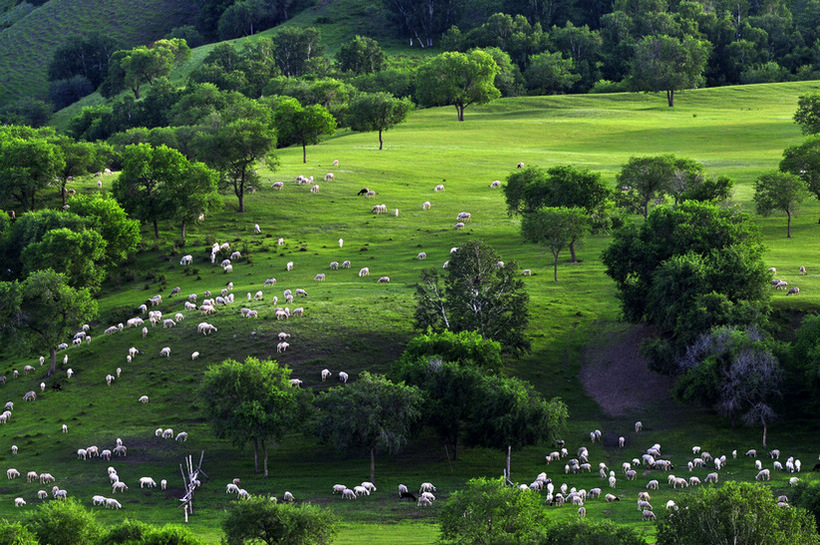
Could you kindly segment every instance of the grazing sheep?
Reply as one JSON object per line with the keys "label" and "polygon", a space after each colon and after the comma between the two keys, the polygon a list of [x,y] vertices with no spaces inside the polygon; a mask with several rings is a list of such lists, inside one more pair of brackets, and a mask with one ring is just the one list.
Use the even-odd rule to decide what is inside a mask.
{"label": "grazing sheep", "polygon": [[284,245],[285,243],[283,238],[279,238],[277,242],[277,245],[280,246]]}
{"label": "grazing sheep", "polygon": [[756,482],[757,481],[761,481],[762,480],[769,481],[770,479],[770,470],[768,469],[761,469],[755,477]]}
{"label": "grazing sheep", "polygon": [[427,254],[424,252],[420,252],[419,254],[418,252],[417,259],[420,260],[424,260],[427,258]]}
{"label": "grazing sheep", "polygon": [[339,247],[342,248],[344,243],[344,241],[341,237],[338,241]]}
{"label": "grazing sheep", "polygon": [[178,441],[187,442],[188,434],[187,432],[181,432],[175,436],[175,441]]}
{"label": "grazing sheep", "polygon": [[238,492],[237,493],[237,498],[240,499],[249,499],[250,495],[248,491],[244,489],[240,488]]}
{"label": "grazing sheep", "polygon": [[425,482],[421,484],[419,492],[421,493],[426,492],[435,492],[436,488],[433,484],[428,482]]}
{"label": "grazing sheep", "polygon": [[357,495],[367,495],[369,496],[370,494],[369,490],[362,486],[354,486],[353,490],[356,494]]}
{"label": "grazing sheep", "polygon": [[324,381],[331,376],[331,371],[330,373],[329,369],[323,369],[321,372],[321,379],[324,383]]}
{"label": "grazing sheep", "polygon": [[339,263],[336,261],[332,261],[330,264],[330,270],[338,270],[339,266]]}
{"label": "grazing sheep", "polygon": [[20,475],[19,471],[13,468],[11,468],[7,470],[7,479],[13,479],[19,477]]}
{"label": "grazing sheep", "polygon": [[36,399],[36,394],[34,391],[30,391],[23,395],[24,402],[25,401],[35,401]]}
{"label": "grazing sheep", "polygon": [[772,267],[768,269],[768,272],[772,273],[774,275],[778,274],[775,267]]}
{"label": "grazing sheep", "polygon": [[176,326],[176,322],[172,319],[166,319],[164,320],[163,321],[163,328],[172,328]]}
{"label": "grazing sheep", "polygon": [[325,279],[325,274],[323,273],[319,273],[315,275],[314,280],[315,281],[324,281]]}
{"label": "grazing sheep", "polygon": [[789,480],[789,486],[794,486],[801,480],[797,477],[791,477]]}
{"label": "grazing sheep", "polygon": [[656,516],[653,511],[649,510],[643,510],[642,513],[642,521],[655,520],[656,520]]}
{"label": "grazing sheep", "polygon": [[62,427],[62,433],[68,433],[68,426],[65,424],[63,424]]}
{"label": "grazing sheep", "polygon": [[122,507],[121,503],[115,499],[111,498],[106,498],[105,503],[106,508],[121,509]]}
{"label": "grazing sheep", "polygon": [[294,263],[291,261],[286,264],[286,270],[288,271],[292,271],[293,269]]}
{"label": "grazing sheep", "polygon": [[368,267],[363,267],[365,268],[360,269],[359,273],[359,277],[369,276],[369,274],[370,272]]}
{"label": "grazing sheep", "polygon": [[807,273],[806,267],[801,265],[799,271],[801,275],[806,275]]}
{"label": "grazing sheep", "polygon": [[339,166],[339,160],[335,160],[332,162],[332,166]]}
{"label": "grazing sheep", "polygon": [[417,501],[417,505],[418,507],[425,506],[432,506],[432,501],[428,498],[424,497],[420,497]]}
{"label": "grazing sheep", "polygon": [[456,230],[460,230],[464,229],[465,225],[463,222],[459,222],[454,225],[454,229]]}
{"label": "grazing sheep", "polygon": [[347,380],[348,382],[349,375],[345,372],[341,371],[343,372],[339,372],[339,377],[340,381],[346,384]]}
{"label": "grazing sheep", "polygon": [[422,205],[422,209],[425,210],[429,210],[431,207],[431,202],[429,201],[425,201]]}
{"label": "grazing sheep", "polygon": [[642,431],[642,423],[641,421],[637,421],[634,425],[635,432],[637,433]]}
{"label": "grazing sheep", "polygon": [[757,454],[757,453],[756,449],[749,449],[745,454],[746,457],[749,457],[756,458]]}
{"label": "grazing sheep", "polygon": [[435,186],[434,191],[434,192],[438,192],[446,190],[443,184],[439,184]]}
{"label": "grazing sheep", "polygon": [[524,162],[519,162],[517,166],[517,168],[524,168],[525,165]]}
{"label": "grazing sheep", "polygon": [[170,347],[165,347],[161,349],[160,354],[161,357],[170,357],[170,353],[171,351]]}
{"label": "grazing sheep", "polygon": [[471,213],[467,212],[460,212],[457,216],[457,220],[460,221],[471,221]]}
{"label": "grazing sheep", "polygon": [[341,265],[343,269],[347,269],[351,267],[351,264],[349,260],[344,260]]}
{"label": "grazing sheep", "polygon": [[286,342],[281,342],[277,344],[277,353],[281,353],[285,352],[290,345]]}
{"label": "grazing sheep", "polygon": [[299,379],[289,379],[289,382],[291,386],[295,386],[300,387],[303,383],[303,381]]}
{"label": "grazing sheep", "polygon": [[319,185],[317,183],[310,188],[310,192],[313,193],[319,193],[320,189]]}
{"label": "grazing sheep", "polygon": [[605,501],[609,503],[617,501],[620,501],[620,498],[612,494],[606,494],[605,497]]}
{"label": "grazing sheep", "polygon": [[15,506],[18,507],[26,505],[26,501],[21,497],[18,497],[14,499]]}
{"label": "grazing sheep", "polygon": [[141,403],[144,404],[145,404],[149,402],[149,400],[148,396],[144,395],[137,400]]}
{"label": "grazing sheep", "polygon": [[340,484],[335,484],[333,487],[332,492],[333,494],[338,493],[342,493],[348,488],[344,485]]}
{"label": "grazing sheep", "polygon": [[12,454],[15,455],[18,453],[18,449],[17,445],[12,445],[11,448]]}
{"label": "grazing sheep", "polygon": [[156,482],[150,477],[141,477],[139,480],[140,484],[140,488],[144,488],[146,485],[149,489],[150,488],[156,487]]}
{"label": "grazing sheep", "polygon": [[799,295],[800,291],[799,287],[794,287],[790,289],[789,289],[786,295],[788,296],[791,295]]}
{"label": "grazing sheep", "polygon": [[356,493],[352,490],[348,488],[345,488],[342,492],[342,497],[345,499],[356,499],[357,497]]}
{"label": "grazing sheep", "polygon": [[168,428],[163,431],[162,438],[165,439],[169,439],[174,437],[174,433],[172,428]]}
{"label": "grazing sheep", "polygon": [[282,190],[284,186],[283,182],[274,182],[271,187],[274,190]]}
{"label": "grazing sheep", "polygon": [[390,278],[387,276],[381,276],[377,281],[377,283],[390,283]]}
{"label": "grazing sheep", "polygon": [[785,281],[780,280],[774,287],[774,289],[778,290],[785,289],[788,285],[789,284]]}
{"label": "grazing sheep", "polygon": [[496,188],[501,187],[501,181],[499,180],[495,180],[490,184],[490,188]]}

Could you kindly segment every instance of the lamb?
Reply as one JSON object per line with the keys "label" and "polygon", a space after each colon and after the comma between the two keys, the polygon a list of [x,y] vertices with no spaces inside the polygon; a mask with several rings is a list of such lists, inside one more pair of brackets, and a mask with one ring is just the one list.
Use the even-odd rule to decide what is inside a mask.
{"label": "lamb", "polygon": [[788,296],[791,295],[799,295],[800,291],[799,287],[794,287],[790,289],[789,289],[786,295]]}
{"label": "lamb", "polygon": [[111,498],[106,498],[105,500],[105,504],[106,508],[121,509],[122,507],[121,503],[115,499]]}
{"label": "lamb", "polygon": [[696,476],[693,476],[689,478],[689,485],[692,486],[700,485],[701,484],[701,480]]}
{"label": "lamb", "polygon": [[206,322],[202,322],[198,324],[197,331],[202,334],[206,336],[213,332],[217,332],[219,330],[214,326]]}
{"label": "lamb", "polygon": [[169,439],[174,437],[174,433],[172,428],[168,428],[163,431],[162,438],[165,439]]}
{"label": "lamb", "polygon": [[327,381],[325,380],[331,376],[331,371],[330,373],[329,369],[323,369],[321,372],[321,378],[322,382]]}
{"label": "lamb", "polygon": [[290,379],[289,382],[291,386],[295,386],[300,387],[303,383],[303,381],[299,379]]}
{"label": "lamb", "polygon": [[15,455],[18,453],[18,449],[17,445],[12,445],[11,448],[12,454]]}
{"label": "lamb", "polygon": [[294,309],[292,314],[294,317],[299,316],[304,316],[304,308],[302,307],[298,307]]}
{"label": "lamb", "polygon": [[258,225],[260,224],[255,224],[254,227],[254,234],[261,234],[261,227]]}
{"label": "lamb", "polygon": [[115,379],[116,378],[112,375],[109,374],[105,376],[106,383],[109,387],[113,382]]}
{"label": "lamb", "polygon": [[33,391],[28,391],[23,397],[24,401],[35,401],[36,399],[36,393]]}
{"label": "lamb", "polygon": [[620,501],[620,498],[612,494],[606,494],[605,496],[605,500],[608,504],[609,503],[617,501]]}
{"label": "lamb", "polygon": [[756,449],[749,449],[745,454],[746,457],[749,457],[756,458],[757,454],[757,453]]}
{"label": "lamb", "polygon": [[789,480],[789,486],[794,486],[798,484],[799,480],[799,478],[797,477],[791,477]]}
{"label": "lamb", "polygon": [[39,475],[34,471],[29,471],[27,474],[27,482],[29,483],[37,481],[39,479]]}
{"label": "lamb", "polygon": [[240,488],[238,492],[237,493],[237,498],[240,499],[249,499],[250,495],[248,491],[244,489]]}
{"label": "lamb", "polygon": [[279,238],[277,242],[277,245],[280,246],[284,245],[285,243],[283,238]]}
{"label": "lamb", "polygon": [[33,366],[29,365],[25,365],[23,369],[24,369],[24,374],[26,374],[26,376],[29,372],[33,372],[35,369]]}
{"label": "lamb", "polygon": [[325,274],[323,273],[319,273],[315,275],[314,280],[315,281],[324,281],[325,279]]}
{"label": "lamb", "polygon": [[26,501],[21,497],[17,497],[14,501],[16,507],[18,507],[26,505]]}
{"label": "lamb", "polygon": [[233,262],[233,260],[237,260],[241,258],[241,253],[238,251],[234,251],[230,256],[230,258]]}
{"label": "lamb", "polygon": [[187,432],[181,432],[175,436],[175,441],[178,441],[187,442],[188,434]]}
{"label": "lamb", "polygon": [[290,502],[294,502],[295,500],[294,496],[293,495],[290,491],[285,491],[283,495],[283,501]]}
{"label": "lamb", "polygon": [[761,469],[755,477],[755,480],[758,481],[764,480],[769,481],[770,479],[770,470],[768,469]]}
{"label": "lamb", "polygon": [[454,225],[454,229],[456,230],[460,230],[464,229],[465,225],[463,222],[459,222]]}
{"label": "lamb", "polygon": [[435,186],[434,191],[435,192],[444,191],[445,188],[443,184],[439,184]]}
{"label": "lamb", "polygon": [[292,271],[293,269],[294,263],[291,261],[286,264],[286,270],[288,271]]}
{"label": "lamb", "polygon": [[236,484],[230,483],[226,486],[225,494],[226,493],[238,493],[239,489],[239,488]]}
{"label": "lamb", "polygon": [[499,180],[495,180],[490,184],[490,188],[497,188],[501,187],[501,181]]}
{"label": "lamb", "polygon": [[772,267],[768,269],[768,272],[772,273],[774,275],[778,274],[775,267]]}
{"label": "lamb", "polygon": [[419,492],[421,493],[426,492],[435,492],[436,488],[433,484],[428,482],[425,482],[421,484]]}
{"label": "lamb", "polygon": [[13,468],[11,468],[7,470],[7,479],[13,479],[19,477],[20,475],[19,471]]}
{"label": "lamb", "polygon": [[117,445],[113,450],[113,454],[120,456],[126,457],[127,455],[127,449],[128,448],[123,445]]}
{"label": "lamb", "polygon": [[338,270],[339,266],[339,263],[336,261],[332,261],[330,264],[330,270]]}
{"label": "lamb", "polygon": [[186,301],[184,306],[186,310],[195,310],[197,309],[197,305],[196,304],[189,301]]}
{"label": "lamb", "polygon": [[143,404],[147,404],[149,401],[149,400],[148,396],[144,395],[138,399],[139,402]]}
{"label": "lamb", "polygon": [[170,347],[165,347],[161,349],[160,354],[161,357],[170,357],[170,353],[171,351]]}
{"label": "lamb", "polygon": [[656,516],[653,511],[649,510],[643,510],[642,513],[642,521],[655,520],[656,520]]}
{"label": "lamb", "polygon": [[785,281],[780,280],[774,287],[774,289],[780,290],[781,289],[785,289],[788,285],[789,284]]}
{"label": "lamb", "polygon": [[342,492],[342,497],[345,499],[356,499],[357,497],[356,493],[352,490],[348,488],[345,488]]}
{"label": "lamb", "polygon": [[349,260],[344,260],[341,265],[343,269],[349,269],[351,266],[351,264]]}
{"label": "lamb", "polygon": [[40,476],[40,480],[41,484],[45,484],[48,483],[53,482],[56,480],[54,476],[49,473],[41,473]]}
{"label": "lamb", "polygon": [[427,254],[424,252],[420,252],[419,254],[418,252],[417,259],[420,260],[424,260],[427,258]]}
{"label": "lamb", "polygon": [[54,499],[60,499],[64,500],[67,499],[67,491],[63,489],[58,489],[57,487],[53,487],[57,490],[53,490],[53,493]]}
{"label": "lamb", "polygon": [[718,473],[715,472],[707,474],[707,475],[704,479],[705,484],[706,483],[712,483],[717,484],[718,480]]}
{"label": "lamb", "polygon": [[310,192],[313,193],[319,193],[320,189],[319,185],[317,183],[310,188]]}
{"label": "lamb", "polygon": [[62,433],[68,433],[68,426],[65,424],[63,424],[62,427]]}
{"label": "lamb", "polygon": [[347,380],[348,382],[349,375],[345,372],[341,371],[338,376],[339,376],[340,381],[346,384]]}
{"label": "lamb", "polygon": [[332,166],[339,166],[339,162],[338,160],[334,160],[332,163]]}
{"label": "lamb", "polygon": [[370,491],[366,488],[362,486],[354,486],[353,490],[356,494],[357,495],[370,495]]}
{"label": "lamb", "polygon": [[156,487],[156,482],[150,477],[141,477],[139,480],[140,484],[140,488],[144,488],[146,485],[149,489],[150,488]]}
{"label": "lamb", "polygon": [[429,210],[431,207],[431,202],[429,201],[425,201],[422,205],[422,209],[425,210]]}
{"label": "lamb", "polygon": [[370,272],[368,267],[363,267],[365,268],[360,269],[359,274],[358,272],[359,277],[369,276],[369,274]]}
{"label": "lamb", "polygon": [[163,321],[163,328],[172,328],[176,326],[176,322],[172,319],[166,319],[164,320]]}
{"label": "lamb", "polygon": [[387,276],[381,276],[377,281],[377,283],[390,283],[390,278]]}

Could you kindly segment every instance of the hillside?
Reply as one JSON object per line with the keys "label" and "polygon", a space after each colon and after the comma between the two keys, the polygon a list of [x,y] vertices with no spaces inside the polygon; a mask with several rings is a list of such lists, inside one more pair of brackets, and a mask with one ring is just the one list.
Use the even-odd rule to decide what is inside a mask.
{"label": "hillside", "polygon": [[[209,477],[196,497],[197,510],[189,526],[210,543],[219,543],[222,514],[234,500],[224,493],[224,484],[239,476],[250,493],[279,496],[289,489],[298,499],[330,507],[343,521],[338,543],[434,543],[438,504],[427,510],[395,498],[397,483],[435,482],[442,500],[473,476],[498,476],[504,459],[501,451],[463,448],[459,461],[451,463],[434,433],[422,433],[401,455],[377,457],[377,494],[351,503],[330,494],[333,483],[358,483],[368,475],[369,460],[359,452],[337,453],[297,430],[271,451],[272,476],[266,480],[254,475],[250,448],[236,449],[215,437],[200,416],[193,393],[207,365],[249,356],[278,359],[315,392],[331,386],[319,378],[323,368],[356,376],[364,370],[385,372],[412,335],[413,287],[423,267],[440,268],[453,246],[478,237],[496,248],[502,258],[534,271],[525,281],[530,296],[532,353],[510,362],[512,373],[531,381],[546,397],[560,395],[569,405],[571,423],[566,438],[571,450],[585,443],[589,430],[603,429],[606,441],[590,448],[594,460],[616,467],[658,441],[678,464],[696,443],[718,454],[759,444],[759,430],[735,427],[700,410],[673,405],[665,395],[608,416],[585,391],[579,376],[582,365],[610,361],[618,339],[629,337],[628,327],[620,323],[615,291],[598,258],[610,237],[592,236],[579,251],[580,264],[560,263],[558,284],[553,281],[546,250],[521,242],[518,221],[507,216],[501,190],[489,188],[492,180],[505,178],[521,160],[529,165],[571,164],[602,172],[608,182],[630,155],[671,152],[703,162],[708,173],[732,176],[738,181],[734,200],[749,209],[752,180],[776,166],[784,147],[802,140],[791,118],[798,96],[817,87],[817,81],[698,90],[681,93],[674,109],[667,108],[661,94],[625,94],[518,98],[467,109],[465,123],[457,123],[452,107],[414,111],[407,123],[385,133],[385,150],[379,152],[376,134],[343,132],[309,149],[303,166],[300,147],[279,150],[279,171],[261,171],[264,183],[246,198],[246,214],[236,214],[235,198],[225,195],[226,208],[190,229],[186,245],[178,245],[176,226],[164,225],[159,242],[145,229],[143,251],[119,269],[100,297],[101,318],[90,325],[93,343],[59,353],[70,360],[50,379],[33,354],[22,358],[2,354],[0,375],[33,363],[36,371],[0,386],[0,393],[16,404],[12,420],[0,427],[0,460],[7,467],[55,474],[58,484],[89,507],[91,494],[109,494],[105,467],[111,463],[131,488],[123,497],[122,511],[95,510],[107,524],[129,517],[156,523],[180,522],[178,466],[184,455],[205,453],[204,468]],[[784,217],[756,218],[769,248],[765,260],[802,288],[800,298],[773,295],[776,311],[816,311],[820,306],[820,239],[817,234],[820,203],[811,200],[793,223],[793,239],[786,240]],[[167,316],[181,311],[186,318],[174,329],[151,328],[145,339],[136,328],[105,336],[103,330],[134,315],[137,306],[158,292],[166,299],[160,310]],[[166,297],[178,285],[183,295],[217,293],[231,280],[237,300],[206,319],[219,329],[208,338],[195,333],[200,313],[183,309],[184,299]],[[650,540],[655,526],[640,522],[632,500],[647,478],[618,489],[625,501],[616,504],[588,503],[588,517],[631,525]],[[770,429],[770,442],[805,460],[814,460],[820,443],[803,422],[783,421]],[[15,518],[36,507],[36,485],[17,479],[0,487],[0,517]],[[513,454],[513,476],[527,483],[544,468],[544,454],[553,448],[545,444]],[[301,287],[309,294],[290,305],[305,307],[305,317],[275,321],[271,297]],[[119,436],[129,448],[127,459],[81,461],[75,451],[93,444],[110,449]],[[213,242],[227,242],[243,256],[228,275],[207,256]],[[564,477],[561,467],[545,468],[552,475],[581,488],[601,486],[597,474]],[[751,460],[736,460],[722,478],[751,480],[755,474]],[[329,171],[336,175],[315,194],[292,182],[300,174],[320,179]],[[190,433],[188,443],[164,441],[153,436],[158,426]],[[136,479],[145,475],[170,481],[169,490],[139,490]],[[276,354],[276,336],[281,330],[293,335],[288,352]],[[466,209],[474,218],[463,231],[453,231],[456,214]],[[370,214],[373,203],[400,210],[399,216]],[[329,261],[351,259],[352,269],[329,271]],[[774,490],[787,489],[787,475],[777,473],[771,484]],[[657,506],[681,492],[665,488],[657,493]],[[243,305],[259,311],[258,321],[239,317]],[[76,182],[79,192],[97,192],[94,180]],[[103,377],[121,368],[123,376],[108,387]],[[355,196],[363,186],[376,190],[375,200]],[[628,432],[637,418],[645,422],[642,436]],[[572,509],[552,509],[550,517],[572,517]],[[131,345],[142,352],[131,364],[125,360]],[[38,401],[24,404],[22,395],[36,389]],[[13,497],[30,499],[26,508],[13,508]],[[627,449],[617,450],[615,437],[627,435]],[[193,266],[179,266],[181,255],[193,254]],[[264,290],[262,301],[247,301],[246,294]],[[271,190],[274,180],[286,183],[283,191]],[[799,265],[807,265],[810,275],[798,277]],[[312,281],[319,271],[328,274],[325,282]],[[158,355],[165,345],[171,348],[171,358]],[[141,394],[151,397],[147,406],[136,402]],[[379,276],[390,276],[390,284],[375,284]],[[262,288],[269,277],[278,279],[274,287]],[[419,251],[427,252],[427,262],[415,259]],[[110,189],[111,177],[104,177],[103,192]],[[20,446],[18,455],[10,455],[10,444]],[[366,265],[371,277],[356,275]],[[263,234],[252,235],[257,222]],[[67,366],[77,373],[68,380]],[[445,192],[432,191],[441,182]]]}
{"label": "hillside", "polygon": [[51,0],[8,28],[0,31],[0,73],[11,75],[0,82],[0,105],[25,96],[45,99],[48,91],[47,68],[55,50],[61,45],[76,36],[100,33],[119,39],[129,46],[148,43],[165,35],[172,28],[192,23],[193,3],[183,0]]}

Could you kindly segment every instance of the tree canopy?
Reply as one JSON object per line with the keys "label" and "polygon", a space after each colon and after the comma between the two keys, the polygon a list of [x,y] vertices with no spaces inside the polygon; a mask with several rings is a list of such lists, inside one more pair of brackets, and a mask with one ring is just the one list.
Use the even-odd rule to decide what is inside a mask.
{"label": "tree canopy", "polygon": [[804,135],[814,135],[820,133],[820,93],[812,93],[807,95],[802,95],[798,97],[798,107],[793,117],[795,123],[801,126],[801,129]]}
{"label": "tree canopy", "polygon": [[129,50],[120,50],[113,53],[110,58],[108,73],[100,87],[101,94],[106,97],[111,97],[125,90],[132,91],[136,100],[140,100],[140,87],[145,83],[153,84],[154,80],[169,75],[174,65],[186,61],[190,56],[190,49],[184,40],[179,38],[156,41],[149,46],[139,46]]}
{"label": "tree canopy", "polygon": [[366,74],[379,71],[383,68],[386,60],[386,56],[377,41],[371,38],[357,35],[352,41],[342,44],[336,58],[340,70],[344,72],[350,72],[354,74]]}
{"label": "tree canopy", "polygon": [[806,182],[798,176],[794,174],[776,171],[759,177],[755,184],[754,200],[758,214],[769,215],[775,211],[785,213],[787,217],[787,238],[791,238],[791,224],[792,216],[797,214],[801,203],[810,195]]}
{"label": "tree canopy", "polygon": [[573,262],[577,261],[575,254],[575,246],[585,235],[589,229],[589,220],[585,211],[580,208],[554,207],[545,207],[524,214],[521,225],[521,231],[525,239],[533,243],[545,245],[553,255],[554,281],[558,282],[558,261],[560,253],[567,248],[571,250]]}
{"label": "tree canopy", "polygon": [[277,129],[280,145],[300,144],[303,150],[303,163],[306,163],[306,146],[317,144],[323,136],[332,136],[335,132],[337,121],[323,106],[315,105],[304,107],[295,99],[284,99],[276,108],[273,114],[274,124]]}
{"label": "tree canopy", "polygon": [[260,542],[270,545],[284,544],[293,545],[328,545],[336,531],[335,518],[328,510],[308,503],[297,505],[274,502],[265,497],[253,496],[247,500],[235,503],[228,512],[222,523],[226,545],[241,545]]}
{"label": "tree canopy", "polygon": [[493,85],[494,79],[500,69],[490,55],[480,50],[475,50],[469,53],[446,52],[432,58],[418,69],[416,98],[422,105],[433,106],[452,105],[456,108],[459,122],[464,120],[464,109],[473,104],[485,104],[500,97],[500,91]]}
{"label": "tree canopy", "polygon": [[350,102],[348,110],[351,130],[362,132],[378,131],[379,137],[379,150],[383,150],[383,143],[382,132],[392,128],[405,121],[412,106],[412,102],[408,98],[400,99],[396,98],[388,93],[360,93]]}
{"label": "tree canopy", "polygon": [[820,136],[815,135],[808,138],[801,144],[788,147],[784,150],[782,159],[779,166],[780,170],[800,177],[806,184],[807,189],[817,198],[820,199]]}
{"label": "tree canopy", "polygon": [[711,46],[708,41],[686,36],[681,39],[666,35],[647,35],[636,44],[630,77],[634,90],[647,91],[666,91],[669,108],[674,106],[674,94],[676,90],[698,87],[701,82]]}

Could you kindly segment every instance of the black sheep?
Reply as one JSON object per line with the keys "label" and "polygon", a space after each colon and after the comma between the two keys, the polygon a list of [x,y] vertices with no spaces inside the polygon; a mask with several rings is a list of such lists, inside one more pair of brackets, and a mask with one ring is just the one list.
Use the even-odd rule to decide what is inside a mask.
{"label": "black sheep", "polygon": [[400,494],[401,499],[410,499],[414,501],[414,502],[418,500],[417,499],[416,497],[413,493],[407,492],[402,491]]}
{"label": "black sheep", "polygon": [[357,194],[357,196],[365,195],[368,193],[369,189],[367,188],[362,188]]}

